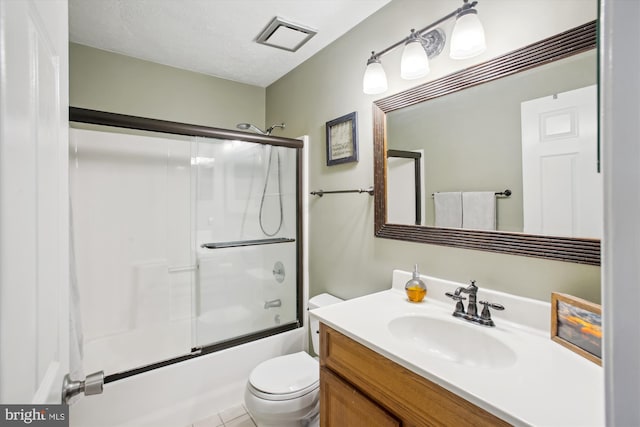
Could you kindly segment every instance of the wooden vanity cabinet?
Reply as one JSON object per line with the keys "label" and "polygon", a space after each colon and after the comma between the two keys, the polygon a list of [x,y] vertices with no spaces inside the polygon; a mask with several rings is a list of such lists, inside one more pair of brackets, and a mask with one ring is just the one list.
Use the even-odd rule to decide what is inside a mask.
{"label": "wooden vanity cabinet", "polygon": [[392,426],[414,427],[425,426],[508,426],[509,424],[438,385],[420,376],[321,323],[320,328],[320,412],[321,427],[359,427]]}

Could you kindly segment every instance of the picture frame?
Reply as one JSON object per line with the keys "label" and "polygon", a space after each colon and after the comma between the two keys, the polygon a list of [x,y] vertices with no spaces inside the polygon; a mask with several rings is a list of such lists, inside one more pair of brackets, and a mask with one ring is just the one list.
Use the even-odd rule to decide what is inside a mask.
{"label": "picture frame", "polygon": [[556,342],[595,363],[602,366],[602,313],[600,305],[570,295],[554,292],[551,296],[551,339]]}
{"label": "picture frame", "polygon": [[330,121],[326,122],[326,142],[327,166],[331,166],[341,164],[358,161],[358,145],[357,122],[357,112],[353,112]]}

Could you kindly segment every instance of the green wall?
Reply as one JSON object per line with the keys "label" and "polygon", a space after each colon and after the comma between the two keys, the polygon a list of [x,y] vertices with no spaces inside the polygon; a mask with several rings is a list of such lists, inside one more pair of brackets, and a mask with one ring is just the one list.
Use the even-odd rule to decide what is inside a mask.
{"label": "green wall", "polygon": [[[483,55],[466,61],[449,60],[446,50],[431,62],[431,73],[423,79],[406,82],[399,77],[400,48],[382,58],[390,88],[384,95],[370,96],[362,94],[362,79],[367,58],[372,50],[381,50],[406,36],[411,28],[421,28],[458,6],[457,2],[442,0],[393,0],[389,4],[288,74],[267,88],[267,123],[286,121],[285,136],[295,137],[306,134],[310,136],[310,188],[323,190],[363,188],[373,184],[372,102],[376,99],[437,78],[595,19],[597,12],[596,0],[482,0],[479,5],[479,14],[485,27],[488,49]],[[373,197],[364,194],[340,194],[310,199],[310,243],[310,295],[328,292],[340,297],[350,298],[389,288],[392,269],[410,270],[417,262],[422,273],[461,282],[476,279],[479,285],[542,300],[549,300],[551,291],[560,291],[600,302],[600,268],[563,262],[375,238]],[[326,167],[325,122],[353,111],[358,113],[359,162]],[[450,35],[452,21],[442,28]]]}
{"label": "green wall", "polygon": [[265,88],[244,84],[146,61],[73,43],[69,48],[70,65],[70,106],[208,126],[233,129],[239,122],[250,122],[264,129],[265,113]]}

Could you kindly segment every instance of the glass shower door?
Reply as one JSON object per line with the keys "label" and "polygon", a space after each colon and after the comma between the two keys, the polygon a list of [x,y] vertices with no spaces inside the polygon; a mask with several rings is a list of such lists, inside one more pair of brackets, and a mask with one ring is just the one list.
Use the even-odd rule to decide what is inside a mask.
{"label": "glass shower door", "polygon": [[122,129],[94,127],[90,129],[71,128],[70,133],[70,193],[71,197],[73,241],[81,323],[76,329],[83,332],[79,339],[84,371],[88,373],[103,370],[107,376],[155,363],[188,353],[191,347],[192,291],[195,268],[191,248],[191,225],[192,211],[190,193],[192,187],[190,137],[139,131],[132,132]]}
{"label": "glass shower door", "polygon": [[194,347],[222,346],[226,343],[251,340],[253,336],[287,325],[298,324],[298,294],[299,290],[297,194],[298,186],[298,149],[239,141],[198,138],[194,145],[192,163],[195,173],[194,249],[197,266],[196,283],[194,289]]}
{"label": "glass shower door", "polygon": [[[299,327],[302,310],[302,286],[299,214],[300,210],[301,142],[286,138],[266,137],[212,128],[72,108],[74,125],[70,131],[70,188],[74,255],[74,304],[79,314],[73,341],[78,343],[77,357],[84,372],[104,371],[106,383]],[[231,135],[246,141],[222,139]]]}

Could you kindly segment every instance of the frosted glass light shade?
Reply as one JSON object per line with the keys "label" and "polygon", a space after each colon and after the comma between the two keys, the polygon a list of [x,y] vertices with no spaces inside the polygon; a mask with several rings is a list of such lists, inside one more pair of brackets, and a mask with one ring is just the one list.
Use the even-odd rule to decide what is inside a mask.
{"label": "frosted glass light shade", "polygon": [[379,60],[377,61],[369,61],[363,79],[363,92],[370,95],[382,93],[386,91],[388,87],[387,82],[386,74]]}
{"label": "frosted glass light shade", "polygon": [[415,79],[425,76],[429,73],[429,66],[428,57],[420,41],[414,40],[407,43],[404,48],[401,60],[401,77],[408,80]]}
{"label": "frosted glass light shade", "polygon": [[468,10],[459,15],[453,30],[451,38],[450,57],[453,59],[467,59],[478,55],[486,50],[485,33],[482,25],[477,15],[477,11],[473,10]]}

